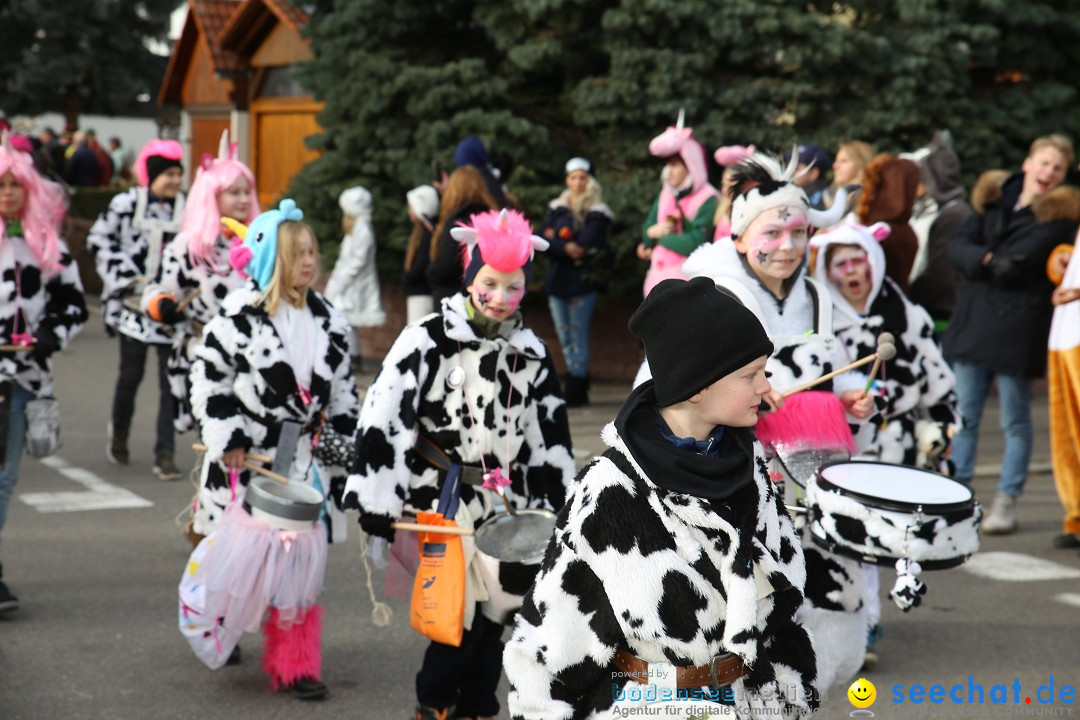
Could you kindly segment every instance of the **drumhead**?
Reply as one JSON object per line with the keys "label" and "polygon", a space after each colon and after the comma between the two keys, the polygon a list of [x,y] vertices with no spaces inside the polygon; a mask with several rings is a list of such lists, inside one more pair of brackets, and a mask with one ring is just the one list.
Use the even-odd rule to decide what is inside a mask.
{"label": "drumhead", "polygon": [[518,510],[516,515],[499,514],[482,524],[475,532],[475,540],[477,549],[485,554],[502,561],[536,564],[542,561],[550,538],[554,531],[556,515],[548,511],[537,509]]}
{"label": "drumhead", "polygon": [[245,498],[246,503],[274,516],[292,520],[309,521],[313,522],[319,518],[322,510],[324,499],[323,493],[312,486],[295,482],[283,484],[265,477],[254,477],[250,482]]}
{"label": "drumhead", "polygon": [[974,501],[973,493],[968,487],[954,480],[932,472],[916,468],[877,462],[848,461],[824,465],[818,472],[818,484],[820,488],[842,493],[870,507],[901,512],[914,512],[920,505],[925,513],[946,514],[970,508]]}

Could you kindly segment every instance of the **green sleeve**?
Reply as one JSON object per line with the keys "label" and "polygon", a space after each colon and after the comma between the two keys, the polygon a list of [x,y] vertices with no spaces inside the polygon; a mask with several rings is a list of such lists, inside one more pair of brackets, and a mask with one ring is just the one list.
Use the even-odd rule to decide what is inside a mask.
{"label": "green sleeve", "polygon": [[706,200],[699,209],[688,228],[684,226],[684,232],[670,234],[659,239],[659,243],[665,247],[682,255],[688,256],[699,246],[711,241],[714,227],[714,218],[718,203],[718,197],[714,195]]}
{"label": "green sleeve", "polygon": [[655,245],[655,241],[647,236],[647,232],[649,228],[656,224],[658,216],[659,195],[657,195],[644,222],[642,229],[642,235],[641,242],[646,246],[651,248]]}

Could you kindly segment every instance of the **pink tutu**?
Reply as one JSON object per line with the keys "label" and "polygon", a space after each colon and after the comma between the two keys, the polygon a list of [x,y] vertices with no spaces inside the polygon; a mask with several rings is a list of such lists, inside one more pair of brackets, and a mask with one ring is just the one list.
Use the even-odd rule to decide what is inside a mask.
{"label": "pink tutu", "polygon": [[205,556],[194,571],[192,580],[205,586],[206,599],[203,617],[220,618],[223,626],[233,631],[256,632],[268,607],[276,607],[279,627],[285,629],[302,620],[307,609],[314,606],[323,585],[327,556],[327,533],[323,523],[317,523],[310,531],[285,531],[272,528],[264,522],[254,518],[237,501],[228,508],[217,530],[207,539],[208,545]]}

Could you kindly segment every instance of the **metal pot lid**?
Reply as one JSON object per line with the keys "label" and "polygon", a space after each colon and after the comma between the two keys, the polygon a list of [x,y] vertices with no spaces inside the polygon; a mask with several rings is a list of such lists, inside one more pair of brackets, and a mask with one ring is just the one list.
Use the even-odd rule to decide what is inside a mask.
{"label": "metal pot lid", "polygon": [[475,532],[475,540],[477,549],[485,554],[501,561],[537,564],[541,562],[555,527],[556,515],[547,510],[533,509],[518,510],[516,515],[501,513],[484,522]]}
{"label": "metal pot lid", "polygon": [[321,514],[324,498],[323,493],[311,486],[294,482],[283,484],[265,477],[256,477],[251,480],[245,498],[246,504],[275,516],[291,520],[317,520]]}

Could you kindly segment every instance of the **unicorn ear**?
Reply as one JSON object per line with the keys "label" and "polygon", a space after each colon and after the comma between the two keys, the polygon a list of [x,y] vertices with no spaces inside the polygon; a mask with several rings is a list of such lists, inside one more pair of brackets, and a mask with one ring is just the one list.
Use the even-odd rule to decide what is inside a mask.
{"label": "unicorn ear", "polygon": [[451,237],[458,242],[464,244],[475,244],[478,240],[478,233],[476,229],[467,227],[455,227],[450,230]]}
{"label": "unicorn ear", "polygon": [[891,234],[891,228],[886,222],[878,222],[868,227],[868,229],[871,235],[879,242],[883,241],[885,239]]}
{"label": "unicorn ear", "polygon": [[217,159],[222,160],[230,159],[229,130],[224,129],[220,138]]}
{"label": "unicorn ear", "polygon": [[530,256],[530,260],[534,256],[536,251],[543,252],[547,250],[550,246],[550,242],[541,236],[533,235],[529,238],[533,248],[533,251]]}
{"label": "unicorn ear", "polygon": [[209,170],[212,166],[214,159],[210,154],[204,152],[201,157],[199,164],[201,169],[205,170]]}
{"label": "unicorn ear", "polygon": [[243,240],[246,238],[248,227],[242,223],[230,217],[222,217],[220,220],[221,224],[228,228],[235,233],[235,235]]}

